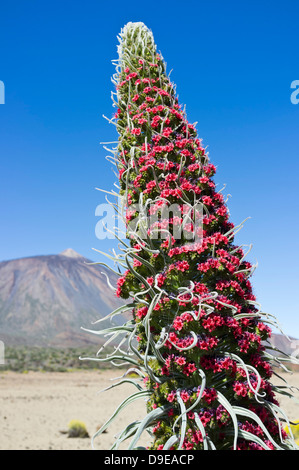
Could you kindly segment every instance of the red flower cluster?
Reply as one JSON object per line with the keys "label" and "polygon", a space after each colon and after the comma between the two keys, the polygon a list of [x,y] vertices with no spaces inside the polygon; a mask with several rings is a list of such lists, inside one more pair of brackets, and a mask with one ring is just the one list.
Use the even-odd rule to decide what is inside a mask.
{"label": "red flower cluster", "polygon": [[[189,123],[175,93],[173,85],[165,73],[165,65],[153,45],[130,53],[132,41],[127,39],[117,85],[118,107],[116,116],[119,135],[118,164],[121,192],[126,198],[127,222],[139,215],[131,208],[142,200],[148,216],[154,215],[158,218],[146,231],[147,238],[142,244],[137,236],[129,234],[131,247],[139,257],[118,281],[116,295],[123,298],[133,297],[134,306],[133,313],[140,357],[144,356],[148,378],[146,385],[152,394],[148,404],[149,410],[166,407],[169,414],[155,423],[153,449],[161,449],[172,434],[173,424],[183,412],[182,404],[193,409],[186,414],[188,423],[182,449],[203,449],[203,434],[197,423],[199,419],[216,449],[233,448],[235,426],[230,414],[231,407],[245,407],[263,418],[264,429],[245,416],[238,416],[238,428],[240,432],[237,445],[239,449],[276,448],[268,438],[267,432],[271,433],[275,442],[279,443],[280,426],[268,405],[276,402],[272,388],[268,380],[272,373],[263,342],[269,338],[271,331],[263,322],[255,300],[249,279],[252,267],[244,258],[243,248],[234,245],[234,226],[229,220],[229,214],[222,194],[217,191],[213,178],[217,169],[211,163],[194,126]],[[201,241],[189,242],[186,235],[175,238],[175,229],[183,224],[188,213],[194,211],[195,203],[200,203],[204,209]],[[180,215],[170,215],[168,219],[163,218],[163,208],[175,203],[180,210]],[[185,224],[186,233],[196,233],[192,221]],[[153,229],[162,231],[159,236],[151,239]],[[264,402],[257,400],[261,392]]]}

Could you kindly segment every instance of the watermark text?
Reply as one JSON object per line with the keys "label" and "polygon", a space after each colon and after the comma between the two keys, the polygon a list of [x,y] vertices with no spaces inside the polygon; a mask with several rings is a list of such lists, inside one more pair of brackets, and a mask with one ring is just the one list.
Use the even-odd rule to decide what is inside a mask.
{"label": "watermark text", "polygon": [[161,239],[166,241],[170,237],[175,240],[179,240],[183,239],[190,243],[202,243],[203,233],[203,221],[205,209],[202,204],[198,202],[194,204],[169,204],[167,201],[160,199],[145,205],[133,204],[119,212],[125,215],[121,217],[116,216],[114,208],[108,203],[99,204],[96,208],[95,215],[100,218],[95,227],[95,234],[98,239],[114,239],[116,233],[120,239],[125,240],[128,236],[132,235],[144,240],[149,238],[153,240]]}
{"label": "watermark text", "polygon": [[299,80],[294,80],[291,84],[291,89],[295,89],[294,90],[291,94],[290,101],[291,99],[291,103],[295,105],[299,103]]}
{"label": "watermark text", "polygon": [[0,104],[5,104],[5,89],[4,82],[0,80]]}

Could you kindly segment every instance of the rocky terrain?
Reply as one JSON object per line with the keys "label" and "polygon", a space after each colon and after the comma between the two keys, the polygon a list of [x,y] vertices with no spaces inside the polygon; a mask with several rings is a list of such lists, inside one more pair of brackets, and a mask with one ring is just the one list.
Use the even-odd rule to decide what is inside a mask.
{"label": "rocky terrain", "polygon": [[[80,347],[90,344],[101,344],[102,338],[83,331],[82,328],[97,329],[92,323],[106,315],[124,302],[115,297],[112,290],[107,283],[107,275],[112,285],[116,285],[117,276],[101,265],[95,264],[70,248],[61,253],[56,255],[45,255],[23,258],[0,262],[0,340],[4,342],[7,347],[24,346],[37,347],[57,347],[61,348]],[[272,344],[279,349],[289,354],[294,353],[294,347],[298,342],[290,341],[282,335],[273,333]],[[114,321],[123,323],[124,317],[117,316]]]}
{"label": "rocky terrain", "polygon": [[[81,327],[93,329],[92,323],[107,314],[121,304],[107,284],[107,279],[104,273],[108,275],[111,282],[115,286],[117,276],[112,274],[103,266],[94,264],[70,248],[57,255],[37,256],[0,262],[0,339],[8,346],[24,345],[33,346],[75,347],[95,341],[95,336],[82,331]],[[100,338],[96,338],[97,344]]]}

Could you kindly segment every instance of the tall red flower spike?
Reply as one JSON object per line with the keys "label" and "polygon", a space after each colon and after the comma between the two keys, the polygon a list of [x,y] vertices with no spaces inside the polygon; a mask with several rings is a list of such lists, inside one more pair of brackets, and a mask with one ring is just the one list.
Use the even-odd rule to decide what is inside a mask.
{"label": "tall red flower spike", "polygon": [[[112,151],[119,175],[121,206],[119,210],[126,226],[126,237],[116,234],[123,247],[115,258],[122,270],[117,284],[116,295],[129,301],[110,315],[123,314],[126,310],[132,312],[130,320],[123,325],[102,330],[102,334],[125,335],[128,351],[124,353],[122,346],[98,361],[128,361],[143,379],[144,384],[125,377],[119,383],[130,381],[138,390],[120,405],[117,411],[137,399],[146,397],[148,412],[143,421],[130,424],[119,436],[112,448],[117,449],[122,441],[131,437],[129,449],[138,449],[139,436],[146,429],[150,429],[153,437],[148,450],[227,450],[298,449],[293,438],[283,431],[283,424],[289,421],[274,396],[281,391],[271,384],[272,357],[265,345],[271,334],[270,326],[276,326],[276,320],[261,311],[253,293],[249,278],[254,267],[246,260],[242,247],[233,245],[237,229],[230,221],[223,195],[217,190],[213,179],[216,169],[210,161],[194,126],[189,123],[176,95],[174,86],[167,75],[164,60],[157,52],[152,33],[143,23],[128,23],[121,32],[113,99],[118,111],[113,119],[119,134],[118,146]],[[117,415],[116,413],[95,435],[101,434]],[[283,367],[282,362],[276,359],[276,367]]]}

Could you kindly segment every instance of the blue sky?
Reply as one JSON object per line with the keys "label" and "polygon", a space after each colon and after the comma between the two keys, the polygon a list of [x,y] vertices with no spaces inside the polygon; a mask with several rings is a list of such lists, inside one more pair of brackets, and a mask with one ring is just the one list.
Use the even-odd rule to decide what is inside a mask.
{"label": "blue sky", "polygon": [[218,168],[215,180],[219,187],[226,183],[225,192],[231,194],[228,204],[232,221],[236,224],[251,216],[237,237],[239,243],[254,244],[248,260],[260,263],[252,279],[255,292],[265,311],[277,316],[286,332],[299,338],[298,303],[296,296],[299,281],[298,196],[299,105],[291,104],[291,83],[299,78],[298,21],[299,5],[297,1],[201,1],[152,3],[136,1],[125,2],[29,0],[2,3],[0,39],[1,48],[0,79],[5,83],[5,104],[0,106],[0,199],[1,209],[0,260],[43,254],[58,253],[69,247],[98,262],[103,259],[91,249],[108,250],[116,244],[112,241],[98,240],[95,235],[97,205],[104,202],[104,195],[94,188],[112,189],[115,178],[100,142],[115,140],[115,130],[101,115],[112,116],[113,110],[110,95],[112,88],[111,75],[115,72],[111,60],[116,58],[117,34],[128,21],[142,21],[151,29],[177,88],[180,102],[186,105],[188,120],[197,123],[198,133],[208,147],[211,160]]}

